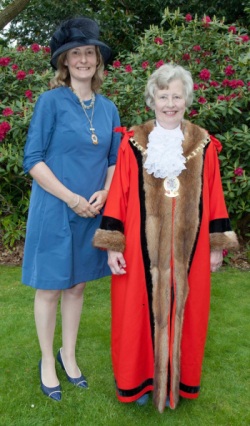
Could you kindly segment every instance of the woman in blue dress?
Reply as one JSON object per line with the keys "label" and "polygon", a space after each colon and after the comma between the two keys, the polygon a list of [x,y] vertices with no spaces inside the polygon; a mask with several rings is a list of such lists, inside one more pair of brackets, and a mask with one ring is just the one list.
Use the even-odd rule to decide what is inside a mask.
{"label": "woman in blue dress", "polygon": [[83,291],[87,281],[94,280],[110,274],[105,251],[100,251],[92,246],[92,239],[96,229],[100,226],[102,208],[105,203],[114,171],[120,138],[118,134],[113,132],[114,128],[120,124],[117,108],[110,100],[98,93],[103,79],[104,64],[110,59],[111,49],[99,39],[99,28],[95,21],[82,17],[65,21],[53,35],[51,41],[51,65],[57,70],[51,84],[52,89],[42,94],[37,101],[30,125],[24,153],[24,170],[32,176],[33,180],[25,243],[22,282],[36,289],[35,302],[35,320],[42,356],[39,366],[41,388],[44,394],[55,400],[61,400],[61,388],[56,372],[53,345],[58,300],[61,296],[62,330],[62,347],[57,354],[57,359],[65,371],[68,380],[75,385],[83,388],[88,386],[86,379],[81,372],[75,359],[75,349],[83,301]]}

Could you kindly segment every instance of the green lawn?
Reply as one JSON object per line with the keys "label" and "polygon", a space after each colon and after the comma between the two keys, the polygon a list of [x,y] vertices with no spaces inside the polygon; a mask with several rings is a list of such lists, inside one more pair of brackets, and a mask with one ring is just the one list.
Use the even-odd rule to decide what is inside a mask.
{"label": "green lawn", "polygon": [[[1,319],[0,374],[0,426],[40,426],[44,425],[63,426],[87,425],[94,426],[128,426],[141,425],[196,426],[219,425],[232,426],[250,425],[249,402],[249,364],[249,295],[250,273],[232,269],[224,269],[213,276],[210,324],[203,370],[201,394],[197,400],[182,400],[176,410],[166,409],[163,414],[158,413],[152,404],[152,399],[146,407],[139,407],[134,404],[120,404],[115,396],[110,357],[110,323],[109,278],[88,284],[85,294],[85,304],[81,322],[77,350],[78,359],[80,367],[89,380],[89,390],[81,390],[68,383],[61,369],[57,368],[63,391],[63,400],[57,403],[42,395],[39,386],[38,363],[40,355],[33,318],[33,304],[34,290],[20,284],[21,269],[17,267],[0,266],[1,305],[0,310]],[[58,321],[55,340],[55,354],[60,346],[60,320],[58,312]]]}

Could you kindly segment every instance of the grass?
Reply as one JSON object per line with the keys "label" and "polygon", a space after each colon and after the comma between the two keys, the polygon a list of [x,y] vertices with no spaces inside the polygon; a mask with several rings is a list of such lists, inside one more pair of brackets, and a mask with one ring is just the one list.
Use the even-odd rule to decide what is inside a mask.
{"label": "grass", "polygon": [[[250,273],[227,268],[213,275],[210,323],[205,356],[200,397],[196,400],[182,400],[176,410],[166,409],[163,414],[158,413],[151,401],[146,407],[139,407],[134,404],[122,404],[118,402],[115,395],[110,356],[110,322],[109,279],[89,283],[85,293],[85,304],[81,322],[77,348],[78,362],[89,382],[89,390],[80,390],[68,383],[62,371],[58,366],[58,374],[63,390],[63,399],[59,404],[42,395],[39,386],[38,363],[40,355],[33,318],[33,306],[34,290],[20,284],[21,268],[17,267],[0,266],[1,305],[0,312],[1,319],[0,374],[0,426],[79,426],[83,425],[104,426],[164,425],[173,426],[241,426],[250,425],[249,404],[249,322],[248,314]],[[55,339],[55,354],[61,344],[60,337],[61,333],[58,311],[58,322]]]}

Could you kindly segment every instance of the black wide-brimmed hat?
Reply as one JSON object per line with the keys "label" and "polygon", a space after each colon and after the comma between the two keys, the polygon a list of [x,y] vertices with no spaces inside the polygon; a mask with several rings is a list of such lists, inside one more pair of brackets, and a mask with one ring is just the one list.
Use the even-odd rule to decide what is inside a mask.
{"label": "black wide-brimmed hat", "polygon": [[57,31],[53,35],[50,42],[51,54],[51,59],[50,63],[54,69],[57,69],[57,60],[60,54],[70,49],[77,47],[88,45],[94,45],[99,47],[102,56],[105,64],[110,59],[112,51],[106,44],[99,40],[99,33],[100,33],[98,25],[94,20],[84,17],[80,17],[78,18],[74,18],[63,22]]}

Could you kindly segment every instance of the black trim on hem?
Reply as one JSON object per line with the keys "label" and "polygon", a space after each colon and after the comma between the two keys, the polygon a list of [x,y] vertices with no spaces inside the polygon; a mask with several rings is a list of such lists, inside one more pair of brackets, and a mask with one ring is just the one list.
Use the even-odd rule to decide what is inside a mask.
{"label": "black trim on hem", "polygon": [[116,383],[116,388],[119,395],[120,396],[125,397],[129,397],[134,396],[138,394],[145,388],[150,385],[153,385],[153,377],[152,379],[148,379],[142,383],[142,384],[135,388],[127,390],[121,389],[118,388]]}
{"label": "black trim on hem", "polygon": [[209,228],[209,232],[212,233],[222,233],[233,230],[231,229],[230,220],[227,218],[220,218],[222,219],[217,219],[210,221]]}
{"label": "black trim on hem", "polygon": [[182,383],[180,383],[179,388],[182,391],[187,393],[194,394],[198,393],[200,390],[200,386],[189,386]]}
{"label": "black trim on hem", "polygon": [[100,229],[114,231],[118,231],[122,233],[124,233],[124,227],[123,223],[119,220],[112,217],[107,216],[103,216],[100,227]]}

